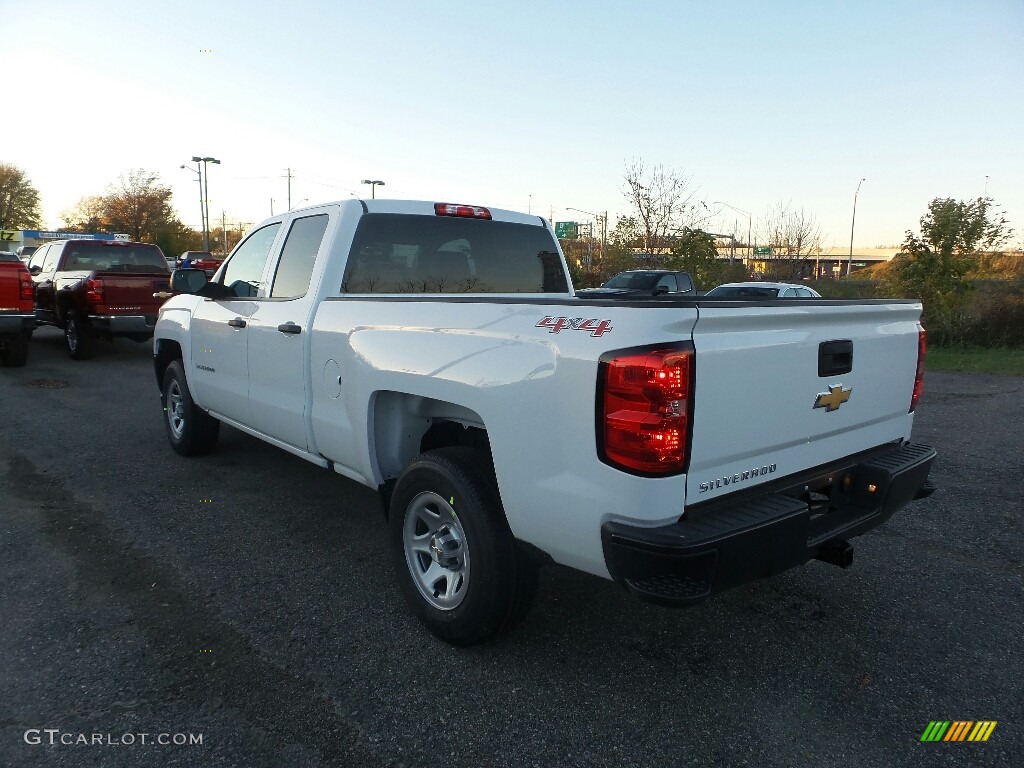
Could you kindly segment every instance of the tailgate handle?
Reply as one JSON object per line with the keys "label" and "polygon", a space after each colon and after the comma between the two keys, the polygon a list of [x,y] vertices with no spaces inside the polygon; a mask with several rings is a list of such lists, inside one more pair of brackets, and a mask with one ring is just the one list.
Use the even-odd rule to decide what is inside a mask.
{"label": "tailgate handle", "polygon": [[228,321],[228,325],[235,328],[242,328],[246,327],[246,321],[240,318],[235,318]]}
{"label": "tailgate handle", "polygon": [[818,377],[826,377],[845,374],[852,371],[853,357],[853,345],[851,340],[834,340],[819,343]]}

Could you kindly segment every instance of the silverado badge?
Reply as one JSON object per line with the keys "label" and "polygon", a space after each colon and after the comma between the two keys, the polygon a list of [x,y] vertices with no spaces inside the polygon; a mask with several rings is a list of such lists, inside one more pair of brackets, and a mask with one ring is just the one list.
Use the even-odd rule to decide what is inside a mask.
{"label": "silverado badge", "polygon": [[827,413],[838,409],[842,404],[849,400],[852,392],[852,388],[846,389],[841,385],[829,385],[829,392],[818,393],[813,408],[825,408]]}

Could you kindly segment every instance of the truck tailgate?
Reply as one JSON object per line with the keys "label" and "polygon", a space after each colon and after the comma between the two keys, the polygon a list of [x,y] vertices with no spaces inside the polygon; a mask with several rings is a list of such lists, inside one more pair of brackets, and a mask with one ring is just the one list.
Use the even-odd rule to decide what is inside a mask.
{"label": "truck tailgate", "polygon": [[116,315],[123,314],[156,314],[164,300],[153,296],[155,292],[169,291],[169,274],[156,272],[142,273],[128,273],[111,271],[95,273],[95,278],[101,280],[103,285],[103,304],[97,310],[106,314]]}
{"label": "truck tailgate", "polygon": [[[832,462],[909,436],[912,420],[909,410],[917,368],[920,304],[913,302],[882,302],[848,303],[780,301],[762,305],[701,304],[693,338],[697,358],[691,460],[687,478],[686,503],[690,505]],[[848,367],[843,356],[848,349],[853,354]]]}

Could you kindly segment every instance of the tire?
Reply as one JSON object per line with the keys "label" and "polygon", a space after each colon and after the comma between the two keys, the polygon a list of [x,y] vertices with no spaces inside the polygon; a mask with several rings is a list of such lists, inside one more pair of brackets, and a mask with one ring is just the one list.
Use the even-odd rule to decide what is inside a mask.
{"label": "tire", "polygon": [[20,367],[25,366],[28,356],[30,334],[21,334],[17,336],[9,339],[5,342],[0,342],[0,361],[4,366],[11,367]]}
{"label": "tire", "polygon": [[390,501],[389,534],[394,568],[404,595],[416,617],[437,637],[460,647],[484,642],[514,627],[525,615],[537,586],[537,566],[518,549],[504,514],[490,463],[480,451],[464,447],[449,447],[426,452],[406,468],[395,485]]}
{"label": "tire", "polygon": [[164,423],[171,446],[178,453],[184,456],[193,456],[208,453],[215,447],[219,434],[220,422],[194,404],[189,390],[181,360],[175,360],[169,365],[164,374],[161,398],[165,416]]}
{"label": "tire", "polygon": [[64,328],[65,346],[71,358],[77,360],[91,359],[95,353],[96,339],[92,328],[84,319],[77,310],[69,309],[66,314],[64,321]]}

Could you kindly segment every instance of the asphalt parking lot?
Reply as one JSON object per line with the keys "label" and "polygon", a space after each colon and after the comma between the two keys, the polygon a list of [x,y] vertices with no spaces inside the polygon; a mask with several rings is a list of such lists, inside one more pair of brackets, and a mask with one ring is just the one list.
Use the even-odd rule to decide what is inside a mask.
{"label": "asphalt parking lot", "polygon": [[[459,651],[431,638],[407,613],[385,558],[383,521],[375,493],[226,427],[218,451],[202,459],[180,459],[167,445],[148,346],[125,341],[101,345],[96,360],[75,363],[63,353],[58,331],[38,330],[25,369],[0,369],[0,765],[359,766],[873,766],[1014,765],[1024,753],[1024,587],[1022,497],[1024,486],[1024,378],[934,372],[927,375],[914,438],[937,446],[936,494],[905,509],[881,529],[856,540],[855,566],[845,571],[819,562],[720,596],[694,609],[671,611],[641,604],[610,583],[564,569],[545,569],[532,611],[518,630],[490,645]],[[933,720],[994,720],[999,723],[985,743],[921,743],[921,734]]]}

